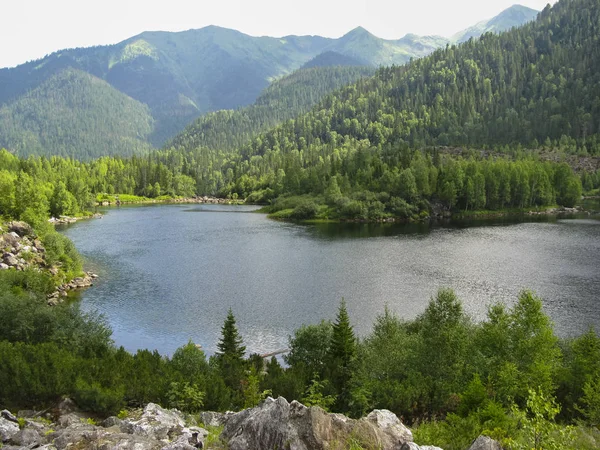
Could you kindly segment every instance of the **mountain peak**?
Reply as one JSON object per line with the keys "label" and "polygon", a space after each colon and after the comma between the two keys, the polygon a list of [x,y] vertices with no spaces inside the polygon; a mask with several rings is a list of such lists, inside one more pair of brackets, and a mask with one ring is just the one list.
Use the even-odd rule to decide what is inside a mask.
{"label": "mountain peak", "polygon": [[496,16],[487,21],[483,21],[471,27],[461,31],[452,36],[451,41],[460,43],[479,36],[488,32],[498,33],[524,24],[535,19],[539,11],[527,7],[519,4],[515,4],[501,12]]}
{"label": "mountain peak", "polygon": [[361,26],[357,26],[357,27],[353,29],[340,38],[341,39],[356,38],[375,38],[375,36],[367,30]]}

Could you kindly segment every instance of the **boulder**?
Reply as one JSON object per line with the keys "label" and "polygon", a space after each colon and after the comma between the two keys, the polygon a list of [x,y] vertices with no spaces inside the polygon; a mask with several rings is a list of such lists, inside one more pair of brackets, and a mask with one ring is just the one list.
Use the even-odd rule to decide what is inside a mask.
{"label": "boulder", "polygon": [[6,419],[15,423],[18,423],[18,420],[16,416],[15,416],[9,411],[5,409],[0,412],[0,417],[2,417]]}
{"label": "boulder", "polygon": [[200,419],[202,423],[206,426],[211,426],[216,427],[225,425],[229,417],[230,417],[236,413],[229,411],[225,413],[208,411],[200,412]]}
{"label": "boulder", "polygon": [[475,440],[468,450],[502,450],[501,444],[493,439],[487,436],[481,435]]}
{"label": "boulder", "polygon": [[185,427],[185,422],[181,414],[176,410],[167,410],[153,403],[149,403],[145,408],[140,420],[125,419],[121,426],[121,431],[158,440],[167,441],[180,434]]}
{"label": "boulder", "polygon": [[0,417],[0,443],[5,442],[11,439],[14,435],[18,433],[20,429],[19,428],[18,424],[11,420],[9,420],[4,417]]}
{"label": "boulder", "polygon": [[8,252],[7,252],[3,254],[3,262],[9,266],[16,266],[19,264],[19,260],[12,253]]}
{"label": "boulder", "polygon": [[334,441],[343,445],[355,439],[364,446],[389,450],[400,450],[405,442],[412,441],[412,434],[393,413],[385,410],[375,411],[365,418],[354,420],[340,414],[330,414],[318,407],[307,407],[294,400],[290,405],[283,397],[276,399],[268,398],[259,406],[232,415],[227,422],[221,436],[227,443],[230,450],[249,450],[269,448],[287,448],[291,450],[322,450],[330,448]]}
{"label": "boulder", "polygon": [[45,442],[44,438],[37,430],[30,428],[24,428],[17,433],[10,439],[10,443],[19,446],[31,448],[37,447]]}
{"label": "boulder", "polygon": [[33,235],[33,230],[31,226],[25,222],[21,221],[13,221],[8,224],[8,230],[12,232],[14,232],[20,236],[23,237],[27,235]]}
{"label": "boulder", "polygon": [[115,427],[115,426],[120,428],[123,424],[123,420],[118,418],[114,416],[110,416],[101,423],[102,426],[106,428]]}

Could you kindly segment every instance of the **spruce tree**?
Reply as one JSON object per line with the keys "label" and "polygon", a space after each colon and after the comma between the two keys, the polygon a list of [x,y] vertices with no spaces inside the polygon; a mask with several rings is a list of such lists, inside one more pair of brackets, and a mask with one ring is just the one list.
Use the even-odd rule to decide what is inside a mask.
{"label": "spruce tree", "polygon": [[357,342],[352,326],[351,326],[345,302],[342,298],[339,308],[336,321],[333,325],[333,331],[330,349],[329,350],[329,377],[337,392],[336,410],[340,411],[347,411],[351,401],[350,384],[353,375],[353,371],[357,348]]}
{"label": "spruce tree", "polygon": [[234,403],[241,393],[241,380],[243,379],[245,366],[244,356],[246,348],[243,344],[243,340],[237,329],[235,318],[231,309],[229,309],[227,317],[222,328],[222,336],[217,346],[218,350],[216,357],[221,375],[227,387],[233,390]]}

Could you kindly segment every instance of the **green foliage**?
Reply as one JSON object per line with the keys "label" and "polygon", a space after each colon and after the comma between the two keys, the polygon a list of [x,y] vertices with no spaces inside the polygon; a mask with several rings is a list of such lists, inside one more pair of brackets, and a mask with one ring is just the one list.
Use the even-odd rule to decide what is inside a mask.
{"label": "green foliage", "polygon": [[595,380],[590,377],[583,387],[583,394],[580,400],[581,406],[576,408],[582,413],[588,425],[592,427],[600,428],[600,377],[596,376]]}
{"label": "green foliage", "polygon": [[312,406],[317,406],[326,411],[330,411],[331,407],[335,404],[336,398],[332,395],[324,395],[325,387],[325,383],[320,381],[319,377],[316,373],[313,379],[307,389],[305,395],[301,400],[304,405],[309,407]]}
{"label": "green foliage", "polygon": [[200,390],[197,385],[186,382],[181,383],[175,382],[171,382],[167,395],[168,403],[171,408],[175,408],[188,413],[197,413],[201,411],[204,403],[205,393]]}

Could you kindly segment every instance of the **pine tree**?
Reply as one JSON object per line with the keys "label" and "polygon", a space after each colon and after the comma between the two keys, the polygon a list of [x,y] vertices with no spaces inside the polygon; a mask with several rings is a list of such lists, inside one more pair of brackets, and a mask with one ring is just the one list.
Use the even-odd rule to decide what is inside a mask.
{"label": "pine tree", "polygon": [[353,374],[353,369],[357,348],[357,341],[352,327],[350,323],[349,316],[346,307],[345,300],[341,300],[336,320],[333,326],[333,331],[330,349],[329,350],[329,378],[337,392],[337,397],[336,408],[340,411],[347,411],[351,400],[350,384]]}
{"label": "pine tree", "polygon": [[234,359],[242,360],[246,349],[243,345],[243,340],[237,329],[235,318],[231,309],[230,308],[226,319],[222,328],[222,336],[217,346],[219,350],[217,353],[220,357],[226,357]]}
{"label": "pine tree", "polygon": [[234,403],[240,399],[242,386],[241,382],[244,377],[245,367],[244,355],[246,349],[243,344],[243,340],[237,329],[235,318],[231,309],[229,309],[227,317],[222,328],[222,336],[218,344],[218,351],[216,354],[217,363],[222,377],[225,382],[226,386],[234,391]]}

